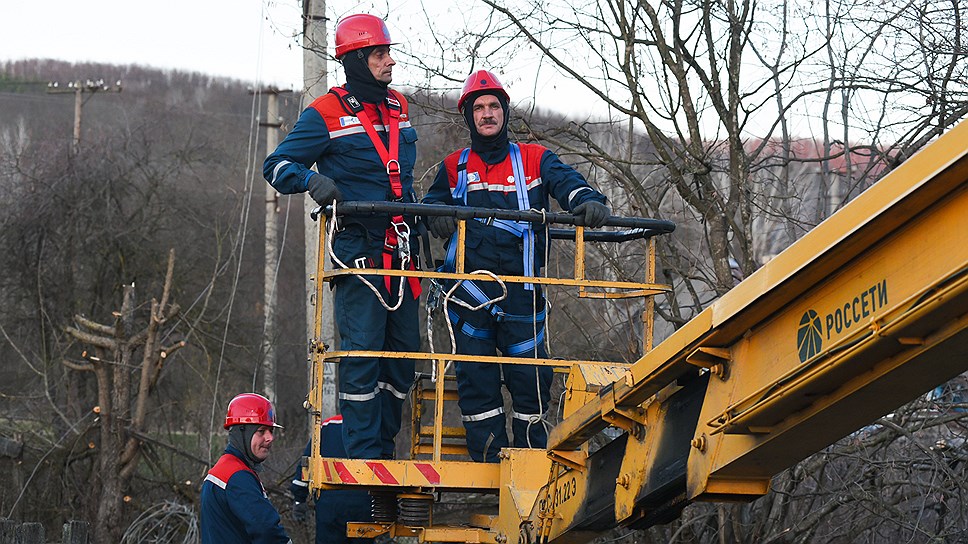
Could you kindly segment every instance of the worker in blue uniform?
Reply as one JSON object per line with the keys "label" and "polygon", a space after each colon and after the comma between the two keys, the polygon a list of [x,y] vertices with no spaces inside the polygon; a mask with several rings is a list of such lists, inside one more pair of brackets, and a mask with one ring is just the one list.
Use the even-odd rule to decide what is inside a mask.
{"label": "worker in blue uniform", "polygon": [[[510,142],[508,135],[509,96],[495,75],[483,69],[467,78],[457,105],[470,131],[471,146],[446,156],[423,203],[517,210],[548,210],[551,196],[564,208],[580,218],[579,223],[588,227],[601,227],[611,214],[604,195],[590,187],[582,175],[559,159],[555,153],[538,144]],[[497,462],[500,449],[509,445],[501,389],[501,379],[511,395],[513,446],[543,448],[547,441],[546,414],[553,370],[548,366],[462,362],[456,364],[460,407],[470,456],[476,461]],[[506,283],[507,294],[501,301],[493,302],[503,294],[503,287],[494,281],[463,281],[448,304],[448,318],[454,328],[457,354],[495,355],[497,349],[506,357],[546,358],[544,343],[546,307],[540,284]],[[465,271],[485,270],[498,275],[536,276],[544,264],[545,233],[528,223],[493,219],[467,221],[466,231]],[[447,257],[442,269],[453,273],[456,244],[456,217],[434,216],[427,219],[433,236],[447,239]]]}
{"label": "worker in blue uniform", "polygon": [[[369,522],[371,518],[371,506],[369,494],[365,491],[345,490],[325,490],[314,496],[316,528],[315,544],[366,544],[372,539],[348,538],[346,534],[346,522]],[[343,420],[341,415],[336,415],[323,421],[320,434],[319,454],[323,457],[332,458],[343,458],[347,456],[343,444],[342,432]],[[303,475],[303,464],[298,463],[290,487],[294,499],[292,512],[294,520],[301,522],[307,520],[309,491],[307,481]],[[311,441],[306,447],[303,456],[308,457],[311,452]]]}
{"label": "worker in blue uniform", "polygon": [[275,422],[275,414],[271,401],[253,392],[237,395],[228,405],[224,426],[229,432],[228,444],[224,453],[208,473],[201,488],[201,539],[203,544],[277,544],[292,542],[281,524],[280,516],[269,500],[258,474],[262,463],[267,459],[274,439],[274,431],[282,427]]}
{"label": "worker in blue uniform", "polygon": [[[390,55],[391,40],[384,21],[371,15],[357,14],[343,18],[336,26],[335,54],[345,69],[346,85],[332,89],[305,108],[291,132],[264,161],[264,177],[282,194],[308,192],[319,205],[330,205],[343,200],[414,202],[413,179],[417,135],[409,119],[407,100],[389,86],[395,63]],[[393,458],[394,439],[401,426],[402,404],[414,378],[414,360],[349,357],[339,361],[338,376],[339,399],[346,452],[351,458]],[[375,274],[340,278],[334,282],[334,311],[342,350],[391,351],[419,351],[417,300],[421,291],[418,278],[401,279]],[[409,238],[413,218],[398,216],[343,217],[331,245],[336,265],[355,268],[412,269],[416,252],[416,236]]]}

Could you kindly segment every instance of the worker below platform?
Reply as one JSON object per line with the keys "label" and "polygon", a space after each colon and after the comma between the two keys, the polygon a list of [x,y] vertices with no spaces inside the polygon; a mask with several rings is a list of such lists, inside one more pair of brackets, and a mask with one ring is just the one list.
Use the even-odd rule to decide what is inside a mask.
{"label": "worker below platform", "polygon": [[[413,179],[417,135],[409,120],[407,100],[389,86],[395,61],[390,56],[391,39],[384,21],[372,15],[355,14],[338,21],[335,34],[335,55],[345,69],[346,85],[332,89],[304,110],[290,133],[264,163],[264,176],[280,193],[308,192],[319,205],[331,205],[342,200],[414,202]],[[392,360],[373,357],[343,357],[339,364],[338,380],[340,411],[343,416],[344,446],[349,457],[365,459],[393,458],[395,437],[401,426],[402,404],[414,379],[414,362],[410,359]],[[415,352],[419,350],[418,311],[419,279],[375,275],[344,276],[334,281],[334,311],[342,351],[392,351]],[[341,218],[332,246],[334,260],[342,267],[384,269],[412,269],[416,253],[416,236],[410,241],[412,218],[381,216]],[[318,173],[309,169],[315,163]]]}
{"label": "worker below platform", "polygon": [[[371,518],[371,506],[370,497],[366,490],[322,490],[314,497],[315,511],[315,544],[367,544],[374,540],[368,539],[347,537],[347,522],[368,522]],[[328,458],[346,458],[347,454],[343,446],[342,431],[343,420],[341,414],[326,419],[321,423],[320,436],[319,455]],[[297,463],[296,470],[289,489],[294,498],[292,513],[295,521],[304,522],[308,517],[309,484],[303,476],[303,463]],[[302,455],[308,458],[311,453],[311,440]]]}
{"label": "worker below platform", "polygon": [[[482,69],[472,74],[466,81],[457,105],[470,131],[471,146],[446,157],[423,203],[515,210],[549,210],[549,197],[554,197],[561,207],[579,217],[579,225],[601,227],[610,215],[605,196],[590,187],[582,175],[559,159],[555,153],[538,144],[510,142],[508,134],[509,96],[495,75]],[[546,414],[552,378],[551,366],[457,362],[456,367],[460,406],[470,456],[476,461],[497,462],[500,449],[509,445],[501,388],[502,375],[512,399],[512,430],[515,447],[544,448],[547,441]],[[457,354],[493,356],[498,349],[506,357],[547,358],[544,340],[546,305],[540,284],[506,283],[507,297],[474,312],[471,308],[499,298],[504,289],[495,281],[463,281],[448,303],[448,316],[454,328]],[[466,227],[465,271],[485,270],[498,275],[537,276],[544,264],[545,233],[529,223],[499,220],[469,220]],[[435,237],[449,239],[443,271],[455,272],[456,217],[432,216],[427,221]]]}
{"label": "worker below platform", "polygon": [[276,430],[282,427],[276,423],[274,409],[269,399],[254,393],[236,395],[228,405],[224,426],[229,432],[228,444],[224,453],[208,473],[201,488],[201,540],[203,544],[284,543],[292,542],[281,524],[280,515],[269,500],[258,473],[263,462],[268,458]]}

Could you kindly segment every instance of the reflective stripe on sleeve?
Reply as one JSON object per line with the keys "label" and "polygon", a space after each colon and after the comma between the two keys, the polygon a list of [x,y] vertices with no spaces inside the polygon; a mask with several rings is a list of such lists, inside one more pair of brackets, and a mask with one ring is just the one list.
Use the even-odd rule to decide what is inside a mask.
{"label": "reflective stripe on sleeve", "polygon": [[227,483],[218,478],[212,474],[208,474],[205,479],[205,481],[209,481],[221,488],[225,490]]}
{"label": "reflective stripe on sleeve", "polygon": [[587,190],[593,190],[589,187],[579,187],[571,192],[567,197],[567,201],[570,207],[570,205],[575,196],[576,196],[580,193]]}
{"label": "reflective stripe on sleeve", "polygon": [[273,172],[271,183],[274,187],[275,186],[279,172],[281,169],[290,164],[292,164],[291,161],[283,160],[274,167]]}

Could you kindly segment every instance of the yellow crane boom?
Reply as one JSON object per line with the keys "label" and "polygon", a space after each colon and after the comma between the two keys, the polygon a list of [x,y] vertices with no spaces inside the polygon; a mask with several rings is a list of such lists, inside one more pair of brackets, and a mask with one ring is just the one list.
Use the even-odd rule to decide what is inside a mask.
{"label": "yellow crane boom", "polygon": [[[547,450],[504,449],[500,466],[441,460],[388,462],[378,468],[361,461],[313,459],[310,471],[314,488],[352,483],[338,475],[336,464],[359,485],[385,488],[390,473],[399,493],[474,490],[499,494],[498,514],[473,516],[461,527],[386,522],[350,525],[350,535],[372,535],[381,532],[415,535],[422,541],[489,542],[582,542],[616,526],[643,527],[672,520],[691,501],[752,500],[768,492],[773,475],[968,369],[968,137],[968,124],[962,122],[811,231],[630,366],[571,362],[564,406],[565,419],[551,432]],[[609,426],[624,430],[621,436],[595,452],[587,441]],[[653,294],[664,291],[649,275],[640,287]]]}
{"label": "yellow crane boom", "polygon": [[[584,404],[550,434],[549,453],[568,452],[623,415],[635,414],[625,426],[630,432],[616,473],[615,524],[644,525],[665,519],[690,501],[749,500],[767,493],[773,475],[968,369],[968,202],[968,124],[963,123],[923,150],[768,263],[635,363],[622,379],[604,388],[596,401]],[[553,539],[572,530],[564,517],[546,534]]]}

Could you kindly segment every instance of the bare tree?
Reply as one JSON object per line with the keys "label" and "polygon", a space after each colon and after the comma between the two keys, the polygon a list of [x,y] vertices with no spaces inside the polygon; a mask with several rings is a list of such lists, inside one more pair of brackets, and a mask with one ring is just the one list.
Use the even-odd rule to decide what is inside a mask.
{"label": "bare tree", "polygon": [[[478,9],[461,9],[464,25],[436,31],[435,43],[456,54],[440,56],[411,50],[411,63],[428,73],[428,88],[461,82],[473,69],[487,68],[503,75],[516,107],[512,127],[518,138],[541,141],[584,171],[608,196],[618,213],[675,219],[678,230],[660,243],[660,278],[675,289],[657,308],[670,328],[679,326],[968,113],[968,59],[965,54],[963,5],[951,1],[897,2],[838,0],[809,4],[784,1],[705,0],[628,2],[623,0],[514,2],[479,0]],[[748,506],[693,505],[670,527],[608,535],[604,541],[743,542],[822,542],[955,540],[964,538],[962,452],[964,414],[945,401],[930,410],[922,399],[777,477],[772,494]],[[634,337],[628,324],[638,308],[623,311],[581,310],[560,299],[552,319],[557,349],[591,357],[593,349],[631,358],[621,345]],[[549,119],[538,94],[520,94],[532,75],[543,88],[552,75],[570,82],[556,91],[574,95],[575,111]],[[601,248],[598,273],[632,278],[635,271],[620,263],[629,250]],[[944,446],[934,444],[946,432]]]}
{"label": "bare tree", "polygon": [[[124,285],[122,307],[114,315],[113,323],[109,325],[96,322],[79,315],[74,316],[75,326],[65,327],[66,332],[76,340],[90,348],[93,352],[85,350],[81,361],[64,360],[62,364],[74,370],[94,373],[97,380],[98,402],[96,409],[100,423],[100,446],[97,453],[101,482],[95,531],[98,542],[117,542],[120,536],[121,508],[130,479],[139,462],[141,451],[141,435],[146,431],[145,416],[164,363],[168,356],[185,345],[184,341],[163,344],[166,333],[181,309],[177,304],[169,302],[174,269],[174,250],[169,252],[167,271],[160,300],[153,298],[147,324],[136,330],[135,284]],[[131,383],[131,375],[141,375],[136,385]]]}
{"label": "bare tree", "polygon": [[[668,323],[681,324],[853,196],[965,114],[966,55],[961,44],[961,7],[949,2],[929,2],[917,5],[901,2],[833,1],[809,7],[779,0],[763,3],[730,0],[653,2],[606,1],[590,3],[561,1],[518,3],[481,0],[479,10],[461,10],[467,26],[435,33],[444,50],[466,53],[452,57],[412,52],[412,62],[432,75],[427,86],[459,80],[474,67],[507,72],[512,82],[522,77],[519,64],[530,66],[540,84],[550,75],[570,81],[576,102],[597,104],[598,117],[572,118],[550,124],[531,116],[541,107],[540,96],[511,96],[519,106],[518,137],[541,140],[583,168],[608,194],[619,212],[675,218],[681,226],[674,239],[664,243],[662,264],[677,293],[659,308]],[[952,17],[931,17],[944,11]]]}
{"label": "bare tree", "polygon": [[[159,504],[174,500],[190,510],[198,498],[199,476],[218,454],[221,426],[218,417],[228,399],[239,391],[256,390],[261,328],[261,283],[253,263],[261,260],[261,225],[247,219],[253,185],[261,191],[261,175],[245,168],[260,154],[257,120],[251,142],[246,142],[252,97],[241,82],[222,81],[197,74],[166,73],[138,68],[93,66],[93,73],[121,72],[127,90],[111,101],[91,101],[86,110],[85,145],[77,156],[68,155],[71,106],[43,93],[5,94],[0,101],[0,118],[12,121],[0,129],[0,270],[0,344],[5,355],[0,383],[0,437],[24,444],[17,460],[0,459],[0,515],[59,527],[66,519],[105,520],[122,528]],[[280,378],[286,387],[278,402],[281,420],[295,420],[305,396],[305,349],[300,314],[280,316]],[[305,443],[297,427],[278,447],[265,481],[283,480]],[[13,65],[19,78],[57,79],[60,71],[76,74],[89,66],[37,61]],[[168,297],[152,345],[147,345],[151,305],[136,296],[132,286]],[[302,282],[302,262],[281,262],[281,283]],[[166,291],[164,253],[176,249],[180,262]],[[302,289],[287,289],[282,292],[283,302],[294,304]],[[157,355],[183,340],[188,344],[160,361]],[[93,342],[79,347],[79,340],[64,328],[67,324]],[[172,300],[185,301],[176,318],[169,318]],[[301,219],[295,211],[286,218],[293,224]],[[290,224],[289,235],[303,230]],[[66,362],[91,371],[75,371]]]}

